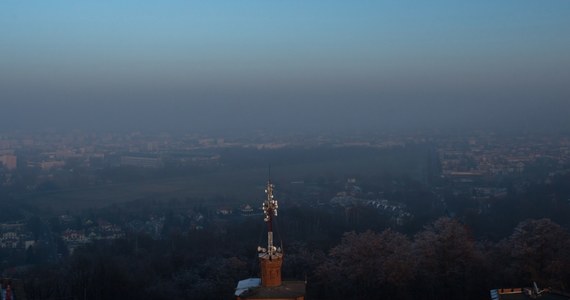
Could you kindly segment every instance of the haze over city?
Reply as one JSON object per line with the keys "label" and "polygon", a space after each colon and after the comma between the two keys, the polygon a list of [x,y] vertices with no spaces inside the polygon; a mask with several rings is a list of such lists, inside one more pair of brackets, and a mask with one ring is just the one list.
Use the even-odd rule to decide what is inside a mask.
{"label": "haze over city", "polygon": [[444,1],[171,1],[167,3],[151,1],[1,1],[0,6],[0,126],[5,129],[74,128],[93,130],[169,130],[212,132],[247,131],[265,129],[296,132],[330,130],[365,131],[390,131],[452,128],[485,129],[489,128],[567,130],[570,111],[570,2],[563,0],[542,1],[510,0],[466,2]]}
{"label": "haze over city", "polygon": [[123,299],[159,300],[188,299],[282,300],[441,299],[495,300],[570,299],[570,40],[570,0],[432,1],[246,0],[242,1],[60,0],[41,1],[0,0],[0,300]]}

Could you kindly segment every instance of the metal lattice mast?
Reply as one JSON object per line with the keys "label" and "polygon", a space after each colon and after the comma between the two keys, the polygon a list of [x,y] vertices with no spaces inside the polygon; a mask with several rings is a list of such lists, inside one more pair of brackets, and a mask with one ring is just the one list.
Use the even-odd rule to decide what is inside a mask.
{"label": "metal lattice mast", "polygon": [[262,207],[264,214],[264,220],[267,224],[268,231],[267,238],[267,248],[258,247],[258,251],[262,253],[262,255],[267,255],[270,257],[276,256],[280,249],[274,246],[273,237],[273,218],[277,216],[278,212],[278,201],[274,197],[273,192],[274,186],[271,182],[271,180],[268,180],[265,191],[266,197]]}

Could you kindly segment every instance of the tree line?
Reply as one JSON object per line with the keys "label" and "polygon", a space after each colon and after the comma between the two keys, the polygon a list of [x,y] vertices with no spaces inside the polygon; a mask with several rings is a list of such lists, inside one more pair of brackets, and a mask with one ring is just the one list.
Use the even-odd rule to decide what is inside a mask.
{"label": "tree line", "polygon": [[[529,286],[534,282],[543,287],[567,290],[570,280],[570,236],[567,230],[548,219],[529,219],[518,224],[509,236],[497,242],[474,239],[469,228],[456,219],[440,218],[413,235],[407,235],[394,230],[347,232],[331,247],[307,240],[298,240],[285,244],[284,278],[307,280],[308,299],[354,299],[373,298],[410,299],[487,299],[491,288]],[[261,242],[254,222],[246,222],[226,227],[223,231],[206,230],[185,234],[174,233],[167,238],[156,240],[144,235],[131,235],[122,240],[97,242],[78,249],[70,257],[55,265],[38,266],[28,270],[23,277],[28,299],[231,299],[238,280],[258,276],[258,262],[254,248]]]}

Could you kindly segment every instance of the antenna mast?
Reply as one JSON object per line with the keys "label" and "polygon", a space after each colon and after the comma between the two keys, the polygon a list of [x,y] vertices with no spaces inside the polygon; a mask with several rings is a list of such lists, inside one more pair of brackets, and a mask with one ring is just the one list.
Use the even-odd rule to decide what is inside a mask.
{"label": "antenna mast", "polygon": [[268,255],[270,259],[276,256],[278,251],[277,247],[274,246],[273,239],[273,217],[276,217],[278,214],[278,201],[274,197],[273,192],[274,186],[271,182],[270,178],[267,183],[265,191],[266,195],[266,199],[263,203],[264,220],[267,224],[268,232],[267,249],[260,249],[262,253]]}
{"label": "antenna mast", "polygon": [[264,220],[267,224],[268,231],[267,234],[267,248],[258,247],[259,257],[261,265],[261,280],[262,286],[269,287],[279,286],[282,284],[281,277],[281,269],[283,256],[282,249],[275,246],[273,239],[273,218],[277,216],[278,208],[278,202],[274,197],[273,192],[274,186],[271,181],[270,175],[265,189],[266,197],[262,207],[264,214]]}

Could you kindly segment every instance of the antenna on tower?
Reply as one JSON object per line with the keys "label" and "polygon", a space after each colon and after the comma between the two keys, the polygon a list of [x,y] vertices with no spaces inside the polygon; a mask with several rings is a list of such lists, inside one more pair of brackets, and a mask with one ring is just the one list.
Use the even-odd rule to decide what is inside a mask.
{"label": "antenna on tower", "polygon": [[263,203],[262,207],[264,214],[264,220],[267,224],[268,231],[267,248],[258,247],[262,255],[267,255],[268,259],[273,259],[275,256],[280,254],[281,248],[274,247],[273,238],[273,218],[278,215],[278,201],[274,197],[273,192],[274,186],[271,181],[271,166],[269,166],[269,176],[265,191],[266,195],[266,199]]}
{"label": "antenna on tower", "polygon": [[282,252],[282,247],[278,247],[274,245],[273,224],[273,220],[278,214],[278,202],[273,193],[274,186],[271,181],[271,169],[269,165],[268,181],[265,188],[266,198],[263,203],[262,207],[264,215],[264,221],[267,226],[267,248],[262,247],[258,247],[259,257],[261,265],[261,280],[262,286],[268,287],[279,286],[281,285],[281,269],[283,253]]}

